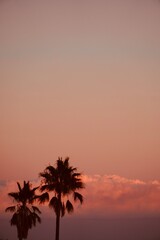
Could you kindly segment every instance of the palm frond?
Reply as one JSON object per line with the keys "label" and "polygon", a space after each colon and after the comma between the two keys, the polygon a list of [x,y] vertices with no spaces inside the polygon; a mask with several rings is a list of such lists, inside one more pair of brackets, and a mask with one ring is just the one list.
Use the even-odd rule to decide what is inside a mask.
{"label": "palm frond", "polygon": [[81,176],[81,173],[73,173],[72,176],[72,178],[76,178]]}
{"label": "palm frond", "polygon": [[9,195],[8,196],[12,197],[12,198],[18,202],[20,201],[19,193],[17,192],[11,192],[7,194]]}
{"label": "palm frond", "polygon": [[33,211],[38,213],[41,214],[41,212],[38,207],[34,206],[32,206]]}
{"label": "palm frond", "polygon": [[46,170],[53,176],[57,174],[57,172],[56,168],[52,167],[54,166],[48,165],[50,166],[46,167]]}
{"label": "palm frond", "polygon": [[71,172],[73,173],[73,172],[77,171],[77,168],[76,167],[72,168],[74,167],[70,167]]}
{"label": "palm frond", "polygon": [[58,198],[54,196],[54,198],[53,196],[49,203],[49,207],[53,209],[54,209],[55,213],[59,212],[58,211],[59,206],[58,199]]}
{"label": "palm frond", "polygon": [[40,186],[40,191],[42,192],[47,190],[48,186],[48,184],[43,184],[45,185]]}
{"label": "palm frond", "polygon": [[58,158],[57,163],[56,161],[57,168],[56,168],[60,174],[63,170],[64,168],[64,166],[62,158]]}
{"label": "palm frond", "polygon": [[83,202],[83,197],[80,193],[76,192],[74,192],[74,199],[75,201],[79,200],[82,205]]}
{"label": "palm frond", "polygon": [[65,207],[64,203],[61,203],[61,216],[62,218],[65,214]]}
{"label": "palm frond", "polygon": [[16,208],[16,206],[9,206],[11,207],[7,207],[5,210],[5,212],[15,212]]}
{"label": "palm frond", "polygon": [[83,182],[82,183],[81,179],[77,179],[79,180],[75,181],[75,187],[76,189],[80,189],[85,188],[85,186]]}
{"label": "palm frond", "polygon": [[55,183],[51,183],[49,184],[45,184],[40,187],[40,190],[41,192],[46,191],[54,191],[56,186]]}
{"label": "palm frond", "polygon": [[66,205],[66,209],[68,213],[72,213],[74,210],[72,203],[68,200],[67,199]]}
{"label": "palm frond", "polygon": [[39,186],[37,187],[33,187],[35,188],[31,189],[32,194],[34,194],[34,193],[38,188],[39,190]]}
{"label": "palm frond", "polygon": [[65,168],[69,168],[69,157],[66,157],[63,163]]}
{"label": "palm frond", "polygon": [[20,192],[22,189],[19,182],[17,182],[18,188]]}
{"label": "palm frond", "polygon": [[41,204],[46,203],[44,202],[49,201],[49,194],[46,192],[38,196],[37,197],[38,202]]}
{"label": "palm frond", "polygon": [[41,219],[38,214],[37,215],[34,211],[31,216],[33,224],[34,224],[34,227],[36,225],[36,221],[39,221],[37,222],[41,223]]}
{"label": "palm frond", "polygon": [[12,217],[10,222],[12,226],[13,225],[17,225],[18,219],[18,214],[16,213],[14,213]]}
{"label": "palm frond", "polygon": [[36,218],[39,223],[41,223],[41,218],[37,215],[39,214],[35,214]]}
{"label": "palm frond", "polygon": [[51,175],[46,171],[42,172],[38,175],[44,179],[44,182],[47,182],[49,179],[50,181]]}

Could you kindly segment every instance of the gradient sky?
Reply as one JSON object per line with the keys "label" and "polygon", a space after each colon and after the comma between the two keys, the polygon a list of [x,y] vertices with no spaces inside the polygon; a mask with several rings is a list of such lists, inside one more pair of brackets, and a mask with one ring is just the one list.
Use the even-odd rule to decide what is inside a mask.
{"label": "gradient sky", "polygon": [[[135,212],[145,214],[151,214],[159,213],[160,165],[160,48],[160,2],[156,0],[88,0],[77,1],[69,0],[30,0],[26,1],[14,0],[0,0],[0,114],[0,185],[1,195],[0,214],[8,203],[7,192],[15,189],[15,180],[34,180],[36,184],[38,175],[50,162],[52,164],[59,156],[71,158],[71,164],[84,173],[88,191],[84,192],[87,200],[82,213],[90,215],[99,213],[101,217],[106,214],[110,214],[109,209],[114,209],[114,214],[129,214]],[[129,239],[122,236],[123,240]],[[98,194],[98,200],[94,200]]]}
{"label": "gradient sky", "polygon": [[51,1],[36,0],[30,1],[9,0],[5,1],[0,0],[0,80],[1,133],[0,148],[1,170],[0,174],[2,179],[10,179],[31,177],[35,178],[39,172],[50,162],[56,160],[58,156],[70,156],[74,164],[87,174],[116,174],[126,177],[145,179],[159,178],[160,168],[160,130],[159,126],[160,118],[160,27],[160,4],[158,0],[120,1]]}

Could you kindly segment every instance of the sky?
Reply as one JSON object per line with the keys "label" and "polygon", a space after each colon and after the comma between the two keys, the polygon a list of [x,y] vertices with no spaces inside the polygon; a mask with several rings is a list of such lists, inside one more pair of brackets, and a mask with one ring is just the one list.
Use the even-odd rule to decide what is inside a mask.
{"label": "sky", "polygon": [[[156,0],[98,0],[73,1],[37,0],[22,1],[18,0],[0,0],[0,107],[1,111],[0,126],[0,190],[3,197],[0,201],[0,212],[3,217],[3,209],[10,203],[6,193],[16,189],[16,181],[30,180],[38,185],[38,174],[49,164],[54,164],[58,157],[70,157],[71,164],[84,174],[86,185],[85,195],[86,201],[85,205],[77,212],[78,216],[89,218],[98,218],[135,215],[158,217],[160,210],[160,126],[160,44],[160,2]],[[122,234],[124,240],[131,239],[126,237]],[[117,238],[112,236],[111,240]],[[46,217],[50,213],[46,212]],[[142,235],[139,239],[143,239]]]}

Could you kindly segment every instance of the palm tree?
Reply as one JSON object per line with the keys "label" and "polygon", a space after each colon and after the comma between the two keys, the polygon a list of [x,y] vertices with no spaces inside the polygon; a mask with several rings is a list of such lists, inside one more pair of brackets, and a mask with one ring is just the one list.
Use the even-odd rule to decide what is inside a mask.
{"label": "palm tree", "polygon": [[41,220],[38,214],[41,214],[40,210],[36,206],[32,205],[35,200],[36,200],[37,196],[34,192],[39,188],[37,187],[36,187],[32,189],[29,180],[28,182],[24,181],[24,184],[22,188],[19,182],[17,182],[19,192],[12,192],[8,193],[9,196],[13,198],[17,205],[11,206],[5,209],[6,212],[12,212],[14,213],[10,221],[11,225],[15,225],[17,228],[17,235],[19,240],[26,239],[28,235],[28,230],[32,228],[33,225],[35,227],[37,220],[40,224]]}
{"label": "palm tree", "polygon": [[[58,158],[56,162],[56,167],[49,165],[44,171],[40,173],[40,177],[42,177],[42,184],[40,188],[41,191],[44,192],[40,197],[39,200],[40,203],[45,203],[43,202],[49,201],[49,207],[53,209],[56,215],[56,225],[55,240],[59,240],[60,218],[64,216],[66,211],[69,213],[73,212],[74,208],[70,200],[69,201],[69,196],[72,195],[73,196],[73,200],[75,201],[79,200],[82,205],[83,201],[83,197],[77,190],[84,188],[84,185],[81,179],[81,173],[76,173],[77,169],[69,165],[69,157],[62,161],[62,158]],[[49,193],[47,192],[53,192],[54,195],[53,195],[51,199],[49,199]]]}

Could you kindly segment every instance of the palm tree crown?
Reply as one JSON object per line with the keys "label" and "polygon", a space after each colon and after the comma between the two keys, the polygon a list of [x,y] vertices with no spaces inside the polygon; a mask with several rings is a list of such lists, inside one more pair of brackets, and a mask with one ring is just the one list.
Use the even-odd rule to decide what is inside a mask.
{"label": "palm tree crown", "polygon": [[[40,197],[39,200],[40,203],[44,203],[45,201],[49,201],[49,207],[53,208],[54,211],[56,215],[56,240],[60,239],[59,238],[59,225],[60,217],[64,216],[66,211],[71,214],[74,210],[73,205],[69,199],[70,194],[71,195],[73,196],[73,200],[75,201],[79,200],[79,201],[82,205],[83,201],[83,197],[77,190],[84,188],[84,185],[81,179],[81,173],[76,173],[77,169],[69,165],[69,157],[62,161],[62,158],[58,158],[56,162],[56,167],[49,165],[40,175],[42,178],[42,184],[40,188],[41,191],[44,192]],[[53,192],[54,196],[49,200],[49,193],[47,192]]]}
{"label": "palm tree crown", "polygon": [[14,192],[8,193],[9,196],[13,198],[14,201],[16,201],[16,205],[8,207],[5,211],[8,212],[12,212],[14,213],[11,219],[11,225],[15,225],[17,227],[17,231],[18,237],[19,240],[26,239],[28,235],[28,230],[32,228],[33,225],[35,227],[37,220],[40,224],[41,220],[38,214],[42,213],[39,210],[36,206],[32,205],[35,200],[38,196],[34,193],[38,188],[38,187],[31,189],[31,185],[29,181],[28,182],[24,181],[23,186],[22,188],[19,182],[17,182],[17,184],[19,192]]}

